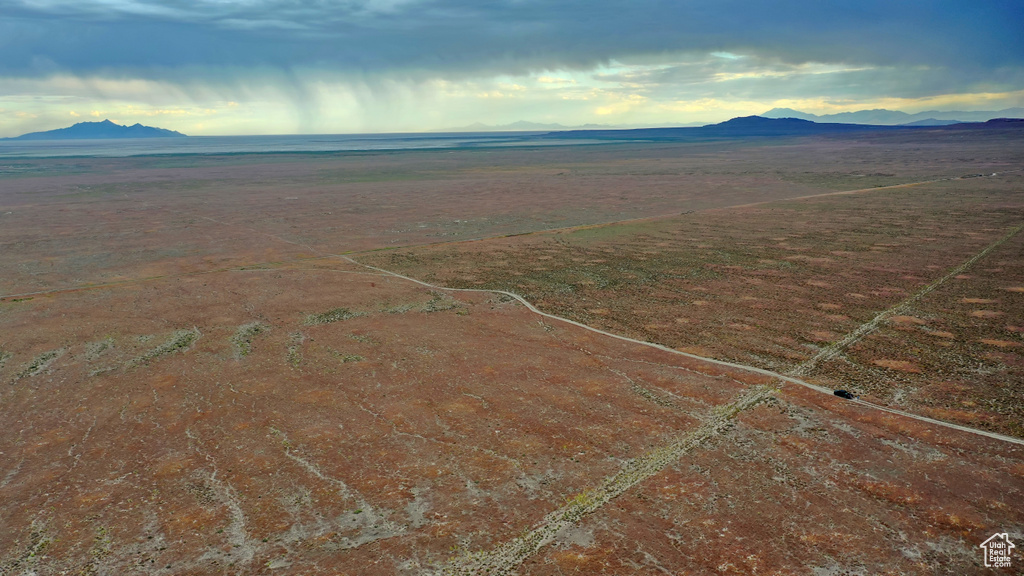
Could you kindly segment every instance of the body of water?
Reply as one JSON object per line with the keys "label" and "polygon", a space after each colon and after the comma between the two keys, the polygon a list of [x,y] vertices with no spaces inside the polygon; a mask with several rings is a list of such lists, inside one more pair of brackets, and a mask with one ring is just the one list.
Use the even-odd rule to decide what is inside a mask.
{"label": "body of water", "polygon": [[132,139],[58,140],[0,140],[0,158],[95,157],[117,157],[190,154],[216,154],[372,151],[482,147],[494,147],[578,144],[594,143],[598,141],[570,140],[561,141],[556,138],[539,138],[545,132],[488,132],[484,133],[423,133],[401,134],[242,136],[208,136]]}

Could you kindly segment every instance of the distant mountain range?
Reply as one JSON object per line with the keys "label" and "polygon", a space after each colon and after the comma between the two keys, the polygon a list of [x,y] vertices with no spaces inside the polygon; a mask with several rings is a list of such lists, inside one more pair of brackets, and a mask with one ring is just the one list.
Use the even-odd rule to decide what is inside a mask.
{"label": "distant mountain range", "polygon": [[778,137],[863,132],[890,132],[920,130],[954,130],[978,128],[987,129],[1007,129],[1016,130],[1024,128],[1024,119],[995,119],[982,123],[958,123],[951,125],[930,126],[922,125],[875,125],[844,123],[822,123],[789,117],[776,119],[757,116],[733,118],[722,123],[696,127],[628,129],[629,130],[584,130],[556,131],[545,134],[544,138],[563,139],[677,141],[708,141],[755,137]]}
{"label": "distant mountain range", "polygon": [[[829,123],[886,126],[942,126],[960,123],[983,122],[997,118],[1024,118],[1024,108],[1017,107],[996,111],[941,111],[935,110],[912,114],[904,112],[883,109],[865,110],[823,115],[818,115],[787,108],[774,108],[758,116],[762,118],[773,119],[792,118],[820,123]],[[615,125],[591,124],[568,126],[558,123],[543,123],[523,121],[500,125],[488,125],[479,122],[466,126],[441,130],[436,132],[520,132],[575,131],[657,129],[666,128],[666,124],[649,124]],[[673,128],[702,127],[703,123],[678,123],[669,125]]]}
{"label": "distant mountain range", "polygon": [[[611,130],[658,127],[664,127],[664,124],[632,125],[625,126],[620,125],[589,124],[570,126],[557,123],[541,123],[525,121],[518,121],[513,123],[501,125],[489,125],[478,122],[467,126],[440,130],[434,132],[493,132],[536,131],[541,132],[561,130]],[[688,124],[677,124],[674,126],[699,126],[703,123],[690,123]]]}
{"label": "distant mountain range", "polygon": [[109,120],[104,120],[99,122],[81,122],[69,127],[47,131],[29,133],[13,138],[8,138],[4,140],[60,140],[83,139],[122,139],[145,138],[186,137],[180,132],[137,124],[130,126],[119,125]]}
{"label": "distant mountain range", "polygon": [[890,130],[899,128],[890,126],[867,126],[854,124],[818,123],[807,120],[792,118],[772,119],[756,116],[734,118],[721,123],[695,127],[667,128],[650,128],[615,130],[576,130],[552,132],[546,136],[554,138],[638,139],[699,140],[742,137],[803,135],[827,133],[860,131],[877,129]]}
{"label": "distant mountain range", "polygon": [[998,111],[941,111],[935,110],[912,114],[906,112],[878,109],[822,115],[817,115],[786,108],[775,108],[761,114],[762,117],[775,119],[794,118],[819,122],[882,125],[936,126],[970,122],[983,122],[996,118],[1024,118],[1024,108],[1010,108]]}
{"label": "distant mountain range", "polygon": [[[571,128],[560,124],[547,124],[522,121],[498,126],[476,124],[448,131],[469,132],[536,132],[541,134],[523,136],[544,138],[670,140],[696,141],[746,137],[791,136],[876,130],[893,130],[923,128],[949,129],[958,127],[983,126],[991,128],[1009,127],[1015,130],[1023,125],[1024,108],[1012,108],[990,112],[946,112],[932,111],[914,114],[888,110],[868,110],[827,115],[816,115],[785,108],[775,108],[760,116],[739,117],[717,124],[668,127],[660,126],[624,128],[615,126],[591,124]],[[180,132],[137,124],[130,126],[119,125],[109,120],[97,122],[82,122],[66,128],[25,134],[14,138],[4,138],[0,140],[124,139],[186,137]]]}

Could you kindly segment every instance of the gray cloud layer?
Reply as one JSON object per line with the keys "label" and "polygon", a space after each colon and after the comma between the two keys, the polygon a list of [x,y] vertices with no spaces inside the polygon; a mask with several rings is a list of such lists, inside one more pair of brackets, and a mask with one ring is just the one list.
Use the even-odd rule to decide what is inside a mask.
{"label": "gray cloud layer", "polygon": [[518,0],[379,0],[375,1],[285,0],[190,1],[180,0],[0,0],[0,75],[28,77],[62,73],[194,78],[196,74],[224,79],[245,70],[327,69],[345,73],[455,76],[589,67],[611,60],[650,59],[669,53],[723,51],[753,55],[789,66],[810,61],[855,65],[932,67],[976,81],[998,81],[1000,75],[1024,65],[1024,5],[1017,0],[976,2],[932,0],[836,2],[709,0],[562,1]]}

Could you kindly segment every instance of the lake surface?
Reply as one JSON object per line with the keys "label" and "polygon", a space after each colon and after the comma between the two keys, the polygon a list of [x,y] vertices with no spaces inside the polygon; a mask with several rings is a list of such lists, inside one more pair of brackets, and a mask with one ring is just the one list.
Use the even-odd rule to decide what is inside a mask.
{"label": "lake surface", "polygon": [[292,152],[323,152],[492,147],[584,144],[600,142],[575,139],[540,138],[545,132],[487,132],[483,133],[434,133],[378,134],[244,136],[201,136],[166,138],[81,140],[0,140],[0,158],[93,157],[116,157],[191,154],[222,154]]}

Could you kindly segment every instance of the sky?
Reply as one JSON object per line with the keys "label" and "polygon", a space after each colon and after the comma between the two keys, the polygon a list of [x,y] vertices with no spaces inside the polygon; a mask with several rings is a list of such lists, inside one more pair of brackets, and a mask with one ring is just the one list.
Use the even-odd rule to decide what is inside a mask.
{"label": "sky", "polygon": [[622,126],[710,123],[784,107],[820,114],[879,108],[917,112],[928,110],[999,110],[1024,104],[1024,2],[996,0],[772,0],[135,0],[0,0],[0,137],[103,119],[169,128],[192,135],[408,132],[527,121],[568,125],[598,124]]}

